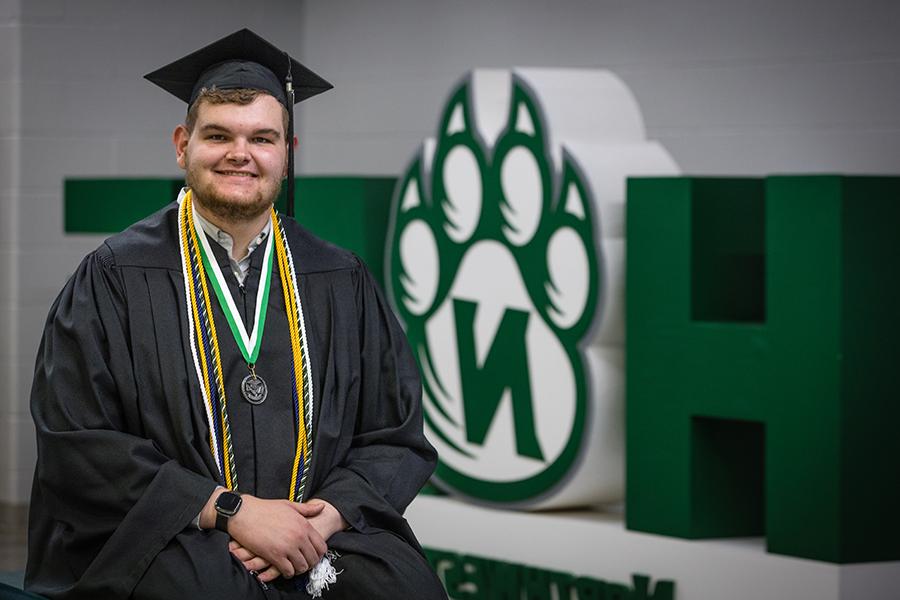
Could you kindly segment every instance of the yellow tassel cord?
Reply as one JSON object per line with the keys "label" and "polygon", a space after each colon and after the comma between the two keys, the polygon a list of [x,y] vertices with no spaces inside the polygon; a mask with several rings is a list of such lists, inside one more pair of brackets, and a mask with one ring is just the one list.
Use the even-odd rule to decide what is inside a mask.
{"label": "yellow tassel cord", "polygon": [[[203,375],[203,379],[202,383],[204,387],[207,409],[210,414],[212,413],[211,394],[205,352],[198,352],[201,363],[201,371]],[[200,330],[201,324],[195,295],[191,292],[189,296],[191,303],[190,308],[198,345],[202,351],[202,340]],[[183,216],[186,214],[184,203],[188,203],[186,198],[181,208],[180,223],[180,234],[183,247],[187,249],[188,231],[189,224],[187,219]],[[193,281],[193,270],[191,262],[186,251],[182,267],[185,269],[187,282]],[[212,429],[210,432],[210,436],[209,445],[211,451],[215,457],[215,442]]]}
{"label": "yellow tassel cord", "polygon": [[294,288],[288,259],[277,216],[273,208],[272,213],[273,229],[279,229],[273,232],[281,282],[284,296],[289,327],[294,365],[295,381],[296,387],[295,392],[299,400],[297,410],[297,445],[292,470],[290,490],[291,500],[301,501],[302,491],[298,491],[297,497],[293,497],[296,489],[300,462],[302,457],[305,468],[308,455],[308,441],[304,418],[305,412],[303,390],[302,347],[299,330],[297,299]]}
{"label": "yellow tassel cord", "polygon": [[[207,319],[209,323],[214,359],[214,371],[217,389],[220,400],[219,415],[221,430],[223,434],[223,446],[225,458],[223,466],[223,475],[227,489],[236,489],[235,467],[231,441],[230,427],[228,422],[226,398],[222,374],[221,359],[215,323],[211,314],[207,311]],[[181,235],[189,236],[196,254],[199,243],[195,226],[193,221],[191,192],[189,190],[183,200],[182,210],[186,216]],[[198,348],[203,349],[201,326],[195,294],[190,293],[192,304]],[[206,359],[205,352],[199,352],[201,359],[207,398],[211,398],[210,393],[209,371]],[[207,307],[211,306],[209,291],[206,278],[202,273],[199,278],[201,283],[204,305]],[[185,264],[189,277],[189,281],[193,281],[192,274],[192,267],[189,257],[186,255]],[[214,431],[210,429],[210,437],[214,436]],[[210,446],[215,447],[211,439]]]}

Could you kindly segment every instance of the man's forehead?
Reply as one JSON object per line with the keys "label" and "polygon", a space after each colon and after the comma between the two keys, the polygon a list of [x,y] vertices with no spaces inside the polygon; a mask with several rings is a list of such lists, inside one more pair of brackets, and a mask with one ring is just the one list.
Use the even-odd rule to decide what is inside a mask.
{"label": "man's forehead", "polygon": [[267,93],[260,93],[251,102],[213,101],[202,96],[194,103],[195,121],[195,128],[217,127],[221,129],[229,129],[239,126],[256,130],[272,130],[284,136],[284,123],[287,111],[279,101]]}

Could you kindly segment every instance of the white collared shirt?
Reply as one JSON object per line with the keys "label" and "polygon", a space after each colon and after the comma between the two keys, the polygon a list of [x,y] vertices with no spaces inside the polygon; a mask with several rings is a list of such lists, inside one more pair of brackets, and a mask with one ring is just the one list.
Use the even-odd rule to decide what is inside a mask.
{"label": "white collared shirt", "polygon": [[258,235],[252,239],[248,246],[246,255],[236,261],[232,256],[232,250],[235,244],[232,236],[206,219],[194,209],[194,218],[206,234],[226,250],[232,272],[241,286],[243,284],[250,266],[250,256],[254,250],[265,242],[272,229],[271,217]]}

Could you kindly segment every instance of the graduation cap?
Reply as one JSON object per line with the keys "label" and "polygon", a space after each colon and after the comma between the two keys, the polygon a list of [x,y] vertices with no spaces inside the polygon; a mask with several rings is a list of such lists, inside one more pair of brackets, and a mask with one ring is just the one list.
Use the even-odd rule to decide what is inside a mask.
{"label": "graduation cap", "polygon": [[164,89],[191,106],[203,89],[218,89],[223,90],[245,88],[263,91],[271,95],[287,109],[290,116],[287,135],[288,145],[288,215],[293,216],[294,181],[293,104],[333,88],[331,84],[249,29],[244,28],[144,76],[148,80]]}

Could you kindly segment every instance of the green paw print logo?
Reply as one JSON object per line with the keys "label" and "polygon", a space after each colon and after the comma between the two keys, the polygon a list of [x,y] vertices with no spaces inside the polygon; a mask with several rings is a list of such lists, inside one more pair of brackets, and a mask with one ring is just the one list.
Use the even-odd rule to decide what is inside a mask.
{"label": "green paw print logo", "polygon": [[[440,486],[471,499],[505,505],[536,506],[565,487],[583,457],[591,419],[588,341],[598,317],[605,277],[598,235],[600,228],[586,175],[565,148],[555,148],[540,104],[526,82],[508,74],[505,78],[467,78],[452,94],[442,114],[437,142],[426,142],[402,178],[396,192],[388,244],[388,286],[393,304],[404,324],[423,375],[425,431],[441,455],[435,477]],[[500,108],[476,110],[476,104],[485,104],[476,82],[489,90],[503,81],[506,88]]]}

